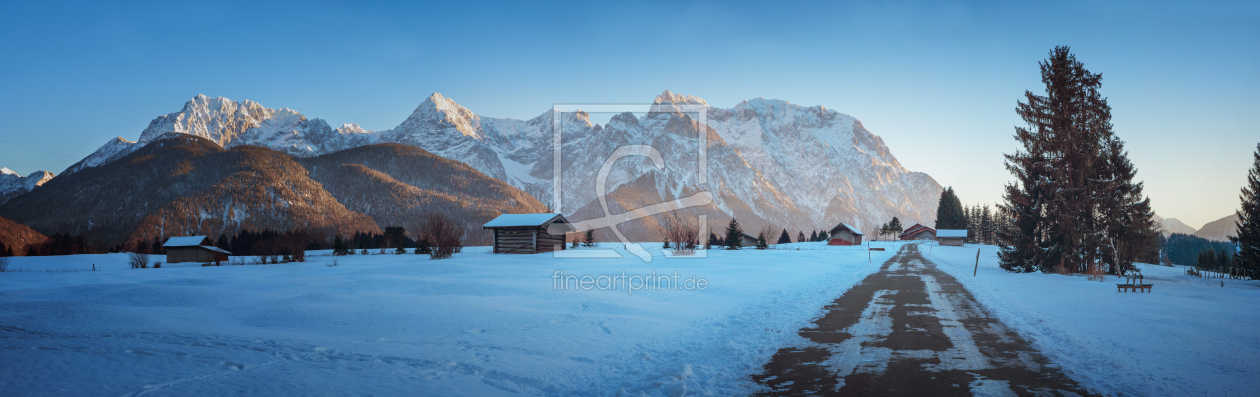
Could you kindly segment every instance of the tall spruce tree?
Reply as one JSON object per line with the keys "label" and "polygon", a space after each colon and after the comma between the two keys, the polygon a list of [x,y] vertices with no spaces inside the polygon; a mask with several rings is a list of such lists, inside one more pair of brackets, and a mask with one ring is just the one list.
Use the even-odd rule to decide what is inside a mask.
{"label": "tall spruce tree", "polygon": [[1015,138],[1023,148],[1005,156],[1006,167],[1016,178],[1006,186],[999,212],[1008,219],[998,230],[1000,266],[1013,272],[1047,271],[1060,267],[1073,272],[1085,271],[1094,264],[1102,263],[1113,274],[1129,270],[1134,260],[1149,253],[1157,240],[1148,200],[1142,195],[1142,183],[1134,181],[1136,170],[1128,160],[1121,141],[1112,131],[1110,107],[1100,91],[1102,75],[1088,72],[1067,47],[1055,47],[1046,60],[1039,63],[1045,96],[1027,91],[1015,110],[1028,126],[1016,128]]}
{"label": "tall spruce tree", "polygon": [[786,230],[784,228],[776,244],[784,244],[791,243],[791,240],[790,236]]}
{"label": "tall spruce tree", "polygon": [[769,248],[769,243],[768,245],[767,237],[764,231],[759,233],[755,249],[764,250]]}
{"label": "tall spruce tree", "polygon": [[806,239],[806,237],[803,233],[803,231],[798,231],[798,234],[797,241],[799,243],[808,241]]}
{"label": "tall spruce tree", "polygon": [[727,250],[737,250],[743,247],[743,231],[741,226],[735,218],[732,218],[726,229],[726,236],[725,241]]}
{"label": "tall spruce tree", "polygon": [[818,235],[816,230],[812,232],[809,238],[810,243],[811,242],[817,242],[818,240]]}
{"label": "tall spruce tree", "polygon": [[960,229],[965,228],[965,216],[964,209],[952,186],[943,190],[938,201],[938,205],[936,222],[934,228],[938,230],[943,229]]}
{"label": "tall spruce tree", "polygon": [[1239,250],[1234,257],[1237,266],[1243,268],[1251,279],[1260,279],[1260,144],[1257,144],[1257,148],[1253,155],[1253,166],[1249,172],[1247,185],[1242,188],[1240,197],[1241,209],[1237,211],[1236,230],[1236,236],[1231,237],[1231,241],[1236,244]]}

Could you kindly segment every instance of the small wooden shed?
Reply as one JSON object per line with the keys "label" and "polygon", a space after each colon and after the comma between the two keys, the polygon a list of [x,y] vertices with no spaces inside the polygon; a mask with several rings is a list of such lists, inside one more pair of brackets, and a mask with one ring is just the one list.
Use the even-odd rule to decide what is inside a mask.
{"label": "small wooden shed", "polygon": [[167,255],[167,263],[197,262],[200,263],[223,262],[227,261],[231,253],[222,249],[210,245],[206,236],[186,236],[182,237],[171,237],[162,245]]}
{"label": "small wooden shed", "polygon": [[828,245],[861,245],[863,240],[864,234],[858,231],[858,229],[845,223],[841,223],[830,229],[829,236]]}
{"label": "small wooden shed", "polygon": [[905,230],[898,236],[900,240],[937,240],[937,230],[920,224],[916,224]]}
{"label": "small wooden shed", "polygon": [[557,213],[538,213],[534,214],[504,214],[483,225],[483,229],[492,230],[493,246],[492,252],[497,253],[530,254],[565,250],[565,237],[567,233],[576,231],[572,224],[562,215]]}
{"label": "small wooden shed", "polygon": [[966,240],[968,233],[968,231],[964,229],[942,229],[935,232],[940,245],[963,246]]}

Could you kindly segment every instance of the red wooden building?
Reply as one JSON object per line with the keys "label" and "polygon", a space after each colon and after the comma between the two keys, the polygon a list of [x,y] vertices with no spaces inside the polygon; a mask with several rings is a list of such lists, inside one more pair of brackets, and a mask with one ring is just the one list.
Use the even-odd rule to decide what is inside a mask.
{"label": "red wooden building", "polygon": [[936,240],[936,230],[932,228],[916,223],[916,224],[905,230],[898,236],[900,240]]}
{"label": "red wooden building", "polygon": [[864,235],[856,228],[844,223],[840,223],[829,230],[829,236],[828,245],[861,245]]}

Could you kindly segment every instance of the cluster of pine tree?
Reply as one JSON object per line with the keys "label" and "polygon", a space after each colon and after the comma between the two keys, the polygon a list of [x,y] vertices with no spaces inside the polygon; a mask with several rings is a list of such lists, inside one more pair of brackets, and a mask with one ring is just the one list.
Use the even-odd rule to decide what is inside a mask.
{"label": "cluster of pine tree", "polygon": [[1209,251],[1222,252],[1234,250],[1234,244],[1227,242],[1212,241],[1196,236],[1178,233],[1174,233],[1165,238],[1160,236],[1161,246],[1161,256],[1168,259],[1173,264],[1189,266],[1197,264],[1202,253]]}
{"label": "cluster of pine tree", "polygon": [[1253,155],[1253,166],[1249,172],[1247,185],[1242,188],[1240,197],[1241,209],[1237,212],[1238,218],[1236,222],[1236,236],[1230,238],[1237,246],[1235,265],[1243,269],[1248,276],[1254,279],[1260,278],[1260,144],[1257,144],[1257,148]]}
{"label": "cluster of pine tree", "polygon": [[[90,249],[84,236],[57,233],[48,237],[44,242],[27,246],[26,256],[76,255],[79,254],[90,254],[98,252]],[[7,246],[4,250],[8,251]]]}
{"label": "cluster of pine tree", "polygon": [[1211,270],[1221,272],[1226,269],[1236,267],[1233,260],[1234,256],[1230,254],[1232,247],[1228,250],[1215,251],[1210,249],[1200,252],[1197,256],[1195,263],[1195,267],[1202,270]]}
{"label": "cluster of pine tree", "polygon": [[14,256],[14,251],[4,243],[5,242],[0,241],[0,257],[9,257]]}
{"label": "cluster of pine tree", "polygon": [[944,189],[938,201],[936,221],[934,229],[938,230],[947,229],[967,229],[967,215],[952,186]]}
{"label": "cluster of pine tree", "polygon": [[994,212],[987,204],[982,206],[977,204],[964,210],[964,216],[966,220],[966,228],[968,231],[968,241],[983,244],[997,244],[996,231],[1000,224],[1004,224],[1005,220],[1003,215],[999,212]]}
{"label": "cluster of pine tree", "polygon": [[1046,96],[1026,92],[1016,111],[1028,127],[1016,127],[1015,138],[1023,148],[1005,156],[1005,164],[1017,180],[1005,186],[1004,201],[998,208],[1010,221],[996,229],[1001,268],[1019,272],[1062,270],[1070,272],[1083,272],[1100,265],[1107,273],[1116,274],[1130,270],[1135,259],[1157,250],[1157,232],[1149,201],[1142,193],[1143,184],[1135,179],[1136,169],[1127,157],[1123,142],[1112,131],[1110,106],[1100,92],[1102,76],[1086,70],[1067,47],[1056,47],[1040,65]]}
{"label": "cluster of pine tree", "polygon": [[900,235],[904,231],[904,227],[900,221],[898,217],[893,217],[890,221],[882,225],[879,230],[879,234],[882,236],[887,235]]}

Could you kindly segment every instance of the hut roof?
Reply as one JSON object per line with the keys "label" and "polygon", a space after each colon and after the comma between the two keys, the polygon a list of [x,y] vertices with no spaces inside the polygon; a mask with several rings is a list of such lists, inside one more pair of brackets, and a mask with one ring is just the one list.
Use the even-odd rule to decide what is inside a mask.
{"label": "hut roof", "polygon": [[936,231],[937,238],[947,238],[956,237],[963,238],[967,237],[968,231],[964,229],[941,229]]}
{"label": "hut roof", "polygon": [[865,235],[856,228],[852,226],[842,222],[830,229],[833,233],[837,229],[843,227],[851,232],[856,235]]}
{"label": "hut roof", "polygon": [[935,234],[936,230],[918,223],[905,230],[898,236],[902,237],[924,230],[932,230]]}
{"label": "hut roof", "polygon": [[186,247],[201,246],[206,239],[206,236],[203,235],[199,236],[170,237],[163,245],[163,247]]}
{"label": "hut roof", "polygon": [[503,214],[483,225],[483,228],[533,227],[539,227],[548,226],[552,224],[559,223],[568,226],[567,229],[573,229],[569,222],[562,214],[554,213],[534,213],[532,214]]}
{"label": "hut roof", "polygon": [[211,251],[232,255],[232,253],[230,252],[214,246],[200,246],[200,248],[203,248]]}

